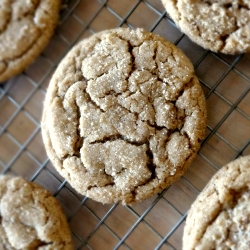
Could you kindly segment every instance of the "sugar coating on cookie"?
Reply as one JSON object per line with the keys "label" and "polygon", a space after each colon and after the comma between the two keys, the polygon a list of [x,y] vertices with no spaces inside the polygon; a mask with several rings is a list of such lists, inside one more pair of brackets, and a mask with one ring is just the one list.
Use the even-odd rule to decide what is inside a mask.
{"label": "sugar coating on cookie", "polygon": [[250,51],[250,2],[245,0],[241,1],[237,0],[209,0],[205,1],[201,0],[162,0],[163,4],[171,17],[184,33],[189,36],[190,39],[206,49],[227,54],[234,54],[248,52]]}
{"label": "sugar coating on cookie", "polygon": [[250,216],[250,161],[250,156],[246,156],[238,159],[221,168],[213,177],[192,205],[187,217],[186,224],[184,229],[183,244],[183,250],[199,249],[201,250],[218,249],[246,250],[249,249],[250,244],[250,240],[249,236],[250,228],[249,220]]}
{"label": "sugar coating on cookie", "polygon": [[62,211],[58,202],[47,190],[36,184],[25,180],[19,177],[0,176],[0,249],[7,249],[9,250],[22,249],[57,250],[73,250],[73,245],[70,231],[65,216]]}
{"label": "sugar coating on cookie", "polygon": [[190,164],[197,152],[204,135],[206,124],[206,117],[205,98],[199,83],[194,74],[193,66],[184,54],[175,46],[158,35],[138,29],[134,30],[119,28],[98,33],[82,41],[72,49],[58,67],[50,82],[44,105],[42,124],[42,132],[45,145],[49,156],[55,167],[78,192],[103,203],[120,202],[124,204],[130,204],[147,198],[161,191],[181,176]]}
{"label": "sugar coating on cookie", "polygon": [[53,33],[58,20],[61,0],[20,0],[16,1],[8,0],[1,0],[0,7],[0,82],[5,81],[24,70],[40,53],[48,42]]}

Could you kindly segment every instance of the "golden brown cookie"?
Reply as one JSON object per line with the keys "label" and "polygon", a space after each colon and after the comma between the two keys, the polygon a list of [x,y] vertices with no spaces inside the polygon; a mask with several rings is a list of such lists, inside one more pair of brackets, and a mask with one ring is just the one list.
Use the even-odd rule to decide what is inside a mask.
{"label": "golden brown cookie", "polygon": [[0,249],[14,250],[17,249],[26,249],[33,250],[37,249],[42,250],[73,250],[73,245],[71,235],[65,216],[62,211],[58,202],[47,190],[36,184],[25,180],[19,177],[0,176]]}
{"label": "golden brown cookie", "polygon": [[250,205],[250,156],[245,156],[233,161],[219,170],[213,177],[204,189],[199,195],[196,200],[192,205],[187,217],[186,224],[184,229],[183,244],[183,250],[191,250],[195,249],[204,250],[221,249],[244,250],[250,249],[250,240],[249,236],[250,228]]}
{"label": "golden brown cookie", "polygon": [[208,1],[200,0],[162,0],[163,4],[171,17],[184,33],[192,40],[204,48],[216,52],[220,52],[228,54],[235,54],[239,53],[250,52],[250,1],[228,0],[206,0]]}
{"label": "golden brown cookie", "polygon": [[149,197],[161,191],[182,175],[195,157],[205,133],[206,121],[205,99],[200,85],[194,73],[193,66],[185,55],[175,46],[158,35],[138,29],[134,30],[123,28],[119,28],[98,33],[82,41],[71,50],[58,67],[51,80],[46,97],[42,121],[42,133],[46,149],[52,162],[61,175],[80,193],[103,203],[120,202],[124,204],[131,204]]}
{"label": "golden brown cookie", "polygon": [[21,72],[36,58],[45,47],[53,33],[58,21],[61,1],[57,0],[50,1],[48,0],[20,0],[16,1],[8,0],[1,0],[0,3],[0,83]]}

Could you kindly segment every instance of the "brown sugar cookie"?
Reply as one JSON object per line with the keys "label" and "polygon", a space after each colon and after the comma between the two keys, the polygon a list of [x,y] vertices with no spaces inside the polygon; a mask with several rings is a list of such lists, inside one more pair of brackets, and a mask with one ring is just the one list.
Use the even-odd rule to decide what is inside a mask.
{"label": "brown sugar cookie", "polygon": [[250,230],[250,225],[249,221],[250,215],[250,156],[245,156],[233,161],[219,170],[213,177],[192,205],[187,217],[186,224],[184,229],[183,244],[183,250],[200,249],[198,250],[221,249],[244,250],[250,249],[250,240],[249,236]]}
{"label": "brown sugar cookie", "polygon": [[1,0],[0,3],[0,83],[6,81],[11,77],[20,73],[36,58],[45,47],[53,33],[58,21],[61,1],[59,0],[34,0],[30,1],[22,0],[15,1],[9,0]]}
{"label": "brown sugar cookie", "polygon": [[57,201],[47,190],[36,184],[25,180],[19,177],[0,176],[0,249],[9,249],[7,250],[23,249],[36,250],[34,249],[45,250],[73,250],[73,245],[69,228],[65,217]]}
{"label": "brown sugar cookie", "polygon": [[44,105],[42,124],[42,132],[45,146],[50,159],[55,167],[64,178],[80,193],[103,203],[121,202],[125,204],[131,204],[149,197],[161,191],[182,175],[194,158],[199,148],[204,135],[206,124],[206,116],[205,99],[200,85],[194,73],[193,66],[185,55],[175,46],[158,35],[138,29],[119,28],[101,32],[83,40],[70,51],[60,64],[50,82]]}
{"label": "brown sugar cookie", "polygon": [[227,54],[235,54],[247,52],[250,52],[250,1],[226,0],[209,0],[205,1],[201,0],[162,0],[163,4],[170,16],[185,34],[192,40],[204,48],[216,52],[221,52]]}

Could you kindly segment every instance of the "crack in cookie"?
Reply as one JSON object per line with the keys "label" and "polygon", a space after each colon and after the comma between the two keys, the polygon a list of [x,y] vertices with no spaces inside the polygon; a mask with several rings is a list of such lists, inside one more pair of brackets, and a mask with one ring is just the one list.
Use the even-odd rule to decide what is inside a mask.
{"label": "crack in cookie", "polygon": [[219,0],[209,0],[205,1],[197,0],[162,0],[163,4],[171,17],[184,33],[192,40],[204,48],[217,52],[221,52],[227,54],[236,54],[250,51],[250,41],[249,43],[250,29],[249,23],[250,21],[250,5],[248,1],[235,0],[231,1],[227,0],[217,1]]}
{"label": "crack in cookie", "polygon": [[182,175],[195,157],[205,133],[206,117],[205,98],[190,62],[178,48],[161,37],[140,29],[134,30],[119,28],[98,33],[82,41],[72,49],[59,66],[50,83],[46,97],[42,121],[42,132],[44,141],[49,157],[56,168],[77,191],[103,203],[120,202],[131,204],[151,196],[165,188]]}

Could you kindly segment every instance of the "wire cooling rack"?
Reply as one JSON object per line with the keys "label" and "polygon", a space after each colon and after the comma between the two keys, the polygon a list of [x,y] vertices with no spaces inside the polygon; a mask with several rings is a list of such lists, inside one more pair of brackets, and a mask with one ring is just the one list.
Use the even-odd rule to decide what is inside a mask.
{"label": "wire cooling rack", "polygon": [[[47,47],[31,66],[26,69],[24,73],[17,76],[0,86],[0,171],[3,175],[9,173],[21,176],[40,184],[52,192],[62,205],[69,222],[76,249],[137,249],[149,249],[178,250],[182,248],[182,235],[187,212],[196,197],[217,170],[222,166],[241,155],[250,155],[250,54],[234,56],[227,56],[210,52],[203,49],[190,41],[186,36],[181,33],[168,16],[159,0],[111,0],[107,1],[97,0],[70,0],[61,14],[61,20],[55,34]],[[159,34],[175,44],[184,51],[193,63],[207,99],[208,117],[207,135],[195,160],[189,169],[182,178],[160,194],[131,207],[123,206],[119,204],[103,205],[80,195],[56,172],[47,157],[42,141],[40,127],[40,121],[46,89],[52,74],[60,61],[74,44],[96,32],[121,26],[126,27],[140,27]]]}

